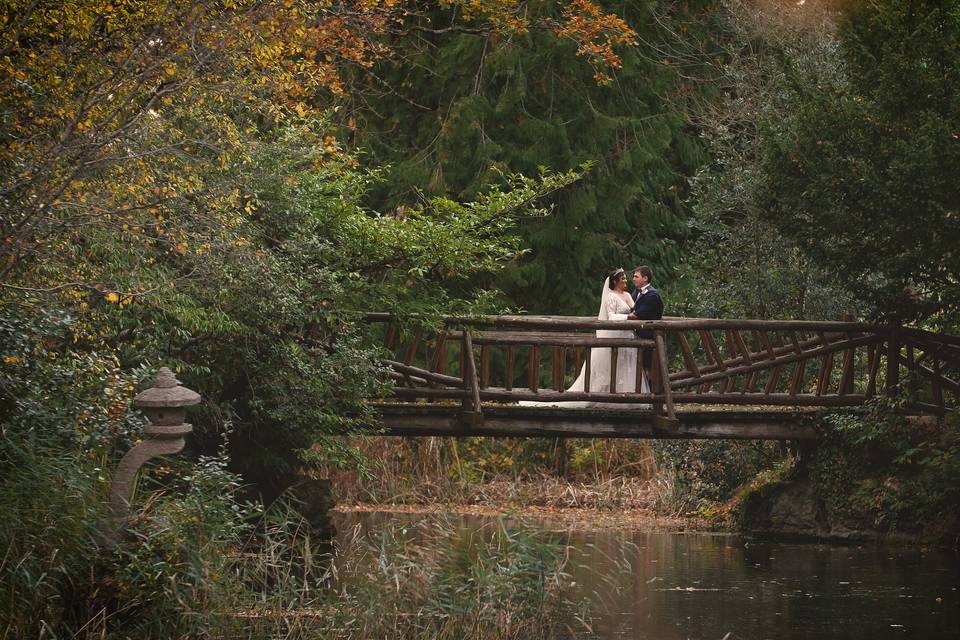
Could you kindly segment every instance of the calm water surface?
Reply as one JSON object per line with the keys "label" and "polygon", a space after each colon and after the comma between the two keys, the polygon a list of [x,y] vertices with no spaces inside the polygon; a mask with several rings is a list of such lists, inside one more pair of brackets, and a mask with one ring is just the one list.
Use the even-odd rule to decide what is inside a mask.
{"label": "calm water surface", "polygon": [[[945,639],[960,640],[960,555],[951,549],[869,545],[849,546],[760,542],[733,535],[615,531],[569,531],[547,521],[535,523],[546,530],[557,531],[571,548],[571,562],[567,569],[575,583],[570,599],[592,601],[593,629],[578,636],[583,639],[752,640],[795,638],[884,640],[890,638]],[[372,533],[391,520],[411,521],[420,516],[389,514],[340,514],[338,528],[343,532],[358,524]],[[464,533],[463,539],[503,521],[508,529],[519,525],[517,521],[470,517],[453,518]]]}

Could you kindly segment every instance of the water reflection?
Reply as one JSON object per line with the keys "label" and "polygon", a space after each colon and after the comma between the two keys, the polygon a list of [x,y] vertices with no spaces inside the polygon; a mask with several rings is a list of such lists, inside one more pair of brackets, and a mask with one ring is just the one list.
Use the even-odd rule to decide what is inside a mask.
{"label": "water reflection", "polygon": [[[703,639],[750,640],[797,638],[882,640],[888,638],[960,639],[960,558],[953,550],[881,546],[843,546],[757,542],[731,535],[605,531],[562,531],[562,535],[571,547],[570,573],[575,584],[570,599],[590,599],[593,613],[591,629],[577,636],[586,639],[629,638],[667,640]],[[357,524],[373,535],[389,520],[415,519],[420,516],[389,514],[339,514],[338,530],[347,531]],[[458,517],[462,540],[485,535],[496,518]],[[505,520],[507,528],[518,526],[517,521]],[[555,531],[549,521],[538,525]]]}

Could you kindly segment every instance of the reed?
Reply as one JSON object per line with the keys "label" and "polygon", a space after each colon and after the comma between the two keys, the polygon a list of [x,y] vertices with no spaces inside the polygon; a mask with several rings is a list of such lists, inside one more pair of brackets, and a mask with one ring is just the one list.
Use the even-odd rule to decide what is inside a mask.
{"label": "reed", "polygon": [[[524,529],[512,531],[499,524],[468,531],[444,516],[430,516],[415,522],[394,522],[372,533],[357,526],[336,549],[336,560],[326,556],[325,589],[317,592],[314,601],[303,599],[278,609],[275,601],[261,599],[241,614],[260,635],[279,634],[315,638],[420,638],[541,639],[573,637],[584,604],[567,600],[569,578],[564,571],[567,556],[563,545],[542,532]],[[258,572],[264,557],[251,557],[253,574]],[[298,582],[286,573],[281,581]]]}
{"label": "reed", "polygon": [[420,438],[370,437],[353,442],[360,454],[369,462],[369,473],[332,468],[325,470],[336,489],[336,498],[339,503],[408,504],[476,504],[513,507],[538,506],[561,508],[630,509],[649,507],[653,501],[651,479],[655,474],[655,465],[649,443],[643,441],[611,440],[571,440],[460,438]]}
{"label": "reed", "polygon": [[387,526],[374,536],[356,529],[335,545],[316,538],[294,504],[281,501],[267,511],[238,501],[239,479],[227,471],[225,456],[183,463],[173,474],[154,467],[142,482],[132,517],[115,548],[102,547],[95,533],[106,517],[102,506],[107,481],[98,460],[61,450],[15,447],[9,439],[0,452],[0,509],[0,638],[157,638],[342,639],[380,637],[403,638],[569,638],[582,605],[567,600],[566,547],[556,539],[535,531],[494,526],[468,535],[451,520],[435,517]]}

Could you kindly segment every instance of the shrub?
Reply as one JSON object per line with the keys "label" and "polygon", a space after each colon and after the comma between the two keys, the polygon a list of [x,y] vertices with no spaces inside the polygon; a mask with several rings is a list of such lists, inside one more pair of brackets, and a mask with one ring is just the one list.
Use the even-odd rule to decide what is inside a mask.
{"label": "shrub", "polygon": [[831,520],[853,519],[885,531],[925,532],[934,535],[958,527],[955,506],[960,500],[960,417],[954,411],[941,421],[908,417],[899,412],[898,403],[879,398],[864,409],[830,413],[823,420],[824,433],[809,468],[820,500]]}
{"label": "shrub", "polygon": [[722,440],[656,440],[652,445],[659,473],[657,479],[660,484],[658,495],[659,508],[673,512],[694,512],[731,498],[739,487],[753,478],[760,472],[772,468],[784,455],[783,445],[775,442],[757,441],[746,442]]}

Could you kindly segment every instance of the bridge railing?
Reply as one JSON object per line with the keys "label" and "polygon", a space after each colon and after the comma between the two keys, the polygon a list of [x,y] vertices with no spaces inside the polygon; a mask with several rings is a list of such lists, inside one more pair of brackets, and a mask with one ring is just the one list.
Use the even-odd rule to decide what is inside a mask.
{"label": "bridge railing", "polygon": [[[672,418],[678,404],[835,407],[860,405],[877,395],[910,397],[910,408],[941,414],[960,396],[960,338],[901,326],[829,321],[785,321],[670,318],[659,321],[604,321],[588,318],[551,316],[492,316],[477,318],[447,318],[438,330],[415,328],[402,332],[387,314],[368,314],[368,320],[383,324],[382,334],[397,400],[434,402],[459,398],[467,411],[480,412],[484,402],[540,401],[548,403],[586,400],[615,406],[650,405],[655,412]],[[637,362],[635,381],[608,380],[590,367],[598,350],[604,350],[613,372],[627,359]],[[597,338],[596,330],[639,330],[643,337]],[[583,373],[582,390],[567,390],[571,382]],[[641,377],[646,377],[648,391],[644,392]]]}

